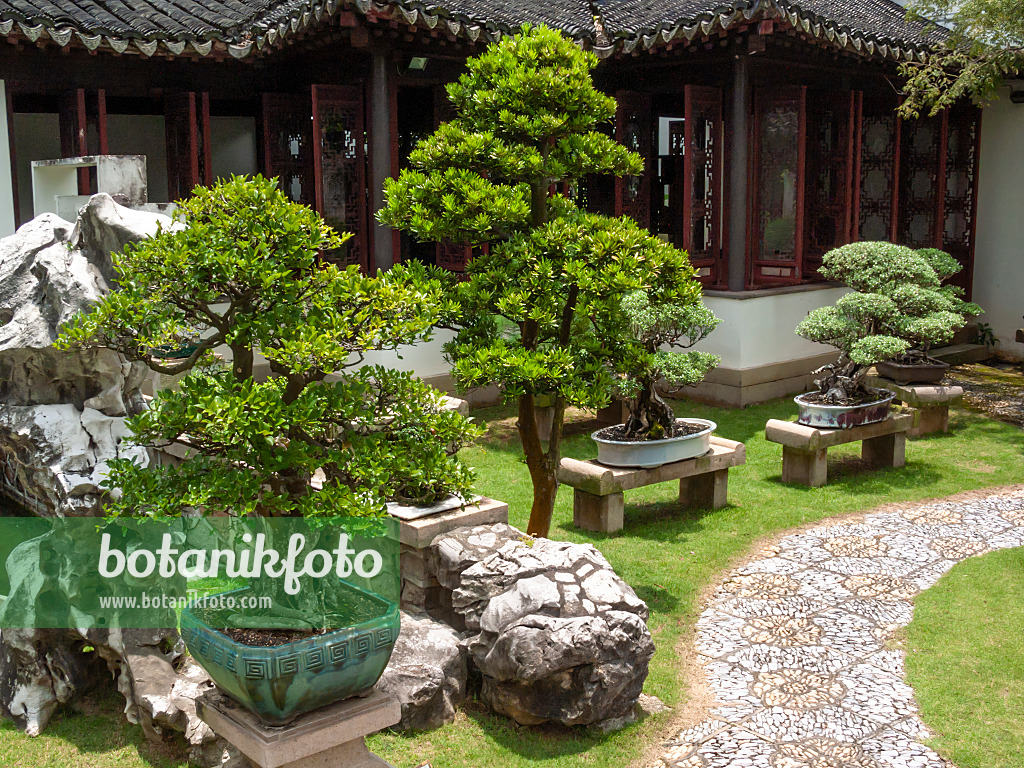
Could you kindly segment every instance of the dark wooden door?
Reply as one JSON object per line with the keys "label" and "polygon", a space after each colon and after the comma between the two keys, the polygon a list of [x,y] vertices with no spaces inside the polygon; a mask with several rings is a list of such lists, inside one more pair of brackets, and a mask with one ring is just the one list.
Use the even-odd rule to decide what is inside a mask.
{"label": "dark wooden door", "polygon": [[210,151],[209,93],[183,92],[166,96],[164,101],[165,119],[165,132],[167,151],[168,199],[173,201],[187,198],[196,185],[209,185],[213,182]]}
{"label": "dark wooden door", "polygon": [[722,237],[722,214],[723,142],[722,97],[720,89],[687,85],[684,94],[683,202],[682,235],[683,243],[704,284],[721,284],[724,280]]}

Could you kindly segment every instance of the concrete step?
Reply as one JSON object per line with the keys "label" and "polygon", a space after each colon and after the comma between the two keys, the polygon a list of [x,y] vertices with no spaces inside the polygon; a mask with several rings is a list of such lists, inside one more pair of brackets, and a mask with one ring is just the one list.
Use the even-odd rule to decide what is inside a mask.
{"label": "concrete step", "polygon": [[991,356],[991,352],[985,345],[975,344],[956,344],[929,351],[930,357],[952,365],[966,364],[982,361]]}

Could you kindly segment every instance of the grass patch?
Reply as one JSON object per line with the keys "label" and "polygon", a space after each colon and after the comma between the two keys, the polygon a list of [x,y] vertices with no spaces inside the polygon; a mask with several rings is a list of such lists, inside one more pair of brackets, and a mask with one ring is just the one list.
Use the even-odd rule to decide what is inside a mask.
{"label": "grass patch", "polygon": [[936,735],[930,745],[960,768],[1018,768],[1024,751],[1024,549],[1011,549],[971,558],[957,565],[934,586],[915,599],[915,618],[906,630],[907,674],[927,725]]}
{"label": "grass patch", "polygon": [[[682,705],[688,696],[681,679],[678,646],[692,634],[701,591],[761,536],[833,515],[863,510],[885,503],[940,497],[984,487],[1019,482],[1024,478],[1024,431],[968,411],[951,411],[951,433],[909,442],[906,467],[900,470],[870,470],[859,460],[859,446],[844,446],[829,450],[829,485],[815,489],[781,484],[781,446],[765,441],[764,424],[770,418],[794,418],[795,406],[789,398],[738,410],[719,409],[688,403],[678,403],[677,414],[711,419],[719,424],[717,435],[747,443],[747,465],[730,470],[730,505],[718,511],[687,511],[678,506],[678,484],[666,483],[626,493],[625,529],[613,534],[586,533],[572,526],[572,489],[559,490],[551,532],[554,539],[594,543],[651,609],[650,626],[657,648],[645,689],[671,706]],[[630,765],[662,737],[672,713],[656,715],[610,736],[556,727],[519,727],[504,718],[491,716],[471,701],[453,724],[435,732],[414,735],[380,734],[369,739],[371,749],[399,768],[412,768],[428,761],[435,768],[512,768],[536,764],[571,768]],[[532,497],[529,475],[522,458],[512,407],[475,410],[474,415],[487,429],[486,437],[465,452],[466,459],[479,470],[478,492],[510,503],[510,522],[525,529]],[[0,733],[0,765],[63,766],[165,766],[137,749],[133,762],[100,762],[48,761],[27,755],[39,745],[6,726]],[[581,412],[571,412],[564,454],[584,460],[597,456],[589,435],[598,425]],[[77,726],[78,716],[68,716],[43,739],[77,743],[60,728],[95,729],[113,735],[126,729],[113,712],[101,725]]]}

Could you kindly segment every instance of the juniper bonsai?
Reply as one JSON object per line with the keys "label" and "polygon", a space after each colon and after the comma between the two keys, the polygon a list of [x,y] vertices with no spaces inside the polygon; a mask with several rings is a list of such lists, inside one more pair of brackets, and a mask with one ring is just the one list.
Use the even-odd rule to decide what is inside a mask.
{"label": "juniper bonsai", "polygon": [[[272,181],[258,176],[251,180],[239,178],[197,190],[177,207],[179,226],[133,245],[113,257],[120,287],[67,327],[61,342],[65,347],[109,347],[164,374],[190,372],[177,391],[159,390],[148,408],[127,423],[137,443],[151,445],[183,444],[196,454],[184,464],[141,467],[127,460],[112,460],[106,485],[114,494],[108,510],[111,515],[178,516],[193,509],[209,515],[377,517],[385,514],[385,501],[398,498],[426,502],[450,493],[468,494],[473,472],[456,458],[455,451],[475,434],[475,428],[459,414],[443,409],[441,395],[408,373],[363,364],[366,352],[424,340],[446,303],[441,284],[415,265],[370,277],[320,262],[319,253],[343,242],[311,209],[290,202]],[[275,609],[329,619],[333,586],[328,578],[295,596],[275,594]],[[253,376],[257,353],[265,357],[273,376],[262,382]],[[232,366],[217,366],[213,351],[225,345],[231,351]],[[186,350],[187,358],[169,360],[166,350]],[[345,372],[330,383],[325,379],[336,370]]]}
{"label": "juniper bonsai", "polygon": [[925,359],[930,346],[947,342],[966,319],[980,313],[980,307],[961,300],[959,288],[941,285],[942,280],[957,272],[959,265],[949,254],[933,249],[916,250],[884,242],[862,242],[842,246],[826,253],[819,271],[827,279],[841,282],[853,289],[832,306],[815,309],[797,327],[796,332],[804,338],[836,347],[841,353],[838,361],[814,371],[822,377],[816,381],[822,402],[830,404],[852,404],[871,397],[864,383],[869,367],[890,358],[914,363]]}
{"label": "juniper bonsai", "polygon": [[[554,30],[524,27],[521,35],[506,38],[467,63],[467,72],[447,90],[458,116],[417,145],[400,177],[386,183],[386,203],[379,220],[428,241],[444,240],[478,246],[464,280],[453,289],[459,308],[448,324],[459,332],[447,348],[456,381],[463,389],[498,383],[505,399],[518,404],[518,426],[534,491],[528,532],[547,536],[555,500],[566,406],[595,409],[609,403],[613,382],[609,362],[623,347],[603,344],[620,321],[622,296],[633,290],[649,288],[681,306],[700,301],[700,288],[686,254],[650,235],[629,218],[609,218],[583,212],[563,190],[588,174],[636,175],[642,172],[642,159],[601,132],[615,115],[615,101],[594,88],[590,74],[598,59]],[[546,449],[537,428],[538,397],[552,404],[553,423]]]}
{"label": "juniper bonsai", "polygon": [[721,322],[703,303],[677,304],[654,302],[647,291],[638,290],[626,296],[621,303],[628,330],[623,336],[635,340],[633,355],[620,358],[624,368],[619,385],[620,394],[625,397],[629,411],[624,436],[627,440],[661,439],[674,437],[678,434],[675,416],[671,407],[659,394],[656,387],[660,383],[672,388],[696,385],[721,359],[712,354],[695,351],[679,352],[664,347],[690,348],[703,339]]}

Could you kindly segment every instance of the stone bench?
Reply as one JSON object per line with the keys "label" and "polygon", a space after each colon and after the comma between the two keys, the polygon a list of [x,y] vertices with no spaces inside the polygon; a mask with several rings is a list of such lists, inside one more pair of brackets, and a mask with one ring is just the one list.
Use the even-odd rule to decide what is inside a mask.
{"label": "stone bench", "polygon": [[908,437],[917,437],[936,432],[948,432],[949,414],[949,406],[960,402],[964,396],[962,386],[935,384],[900,384],[881,377],[868,377],[866,382],[868,386],[887,390],[896,394],[896,400],[919,411],[920,415],[919,423],[906,432]]}
{"label": "stone bench", "polygon": [[772,419],[766,424],[766,437],[768,441],[783,444],[782,481],[788,483],[796,483],[814,487],[824,486],[827,481],[827,451],[830,447],[860,441],[863,460],[875,467],[901,467],[905,465],[906,432],[917,423],[918,415],[912,408],[893,411],[885,421],[846,429],[815,428],[796,423]]}
{"label": "stone bench", "polygon": [[557,476],[559,482],[574,488],[574,524],[581,529],[600,532],[612,532],[622,529],[624,521],[624,491],[664,482],[678,480],[680,502],[686,506],[718,509],[727,503],[728,468],[745,463],[745,445],[713,435],[710,439],[711,450],[705,455],[648,469],[610,467],[594,461],[584,461],[568,458],[562,460]]}

